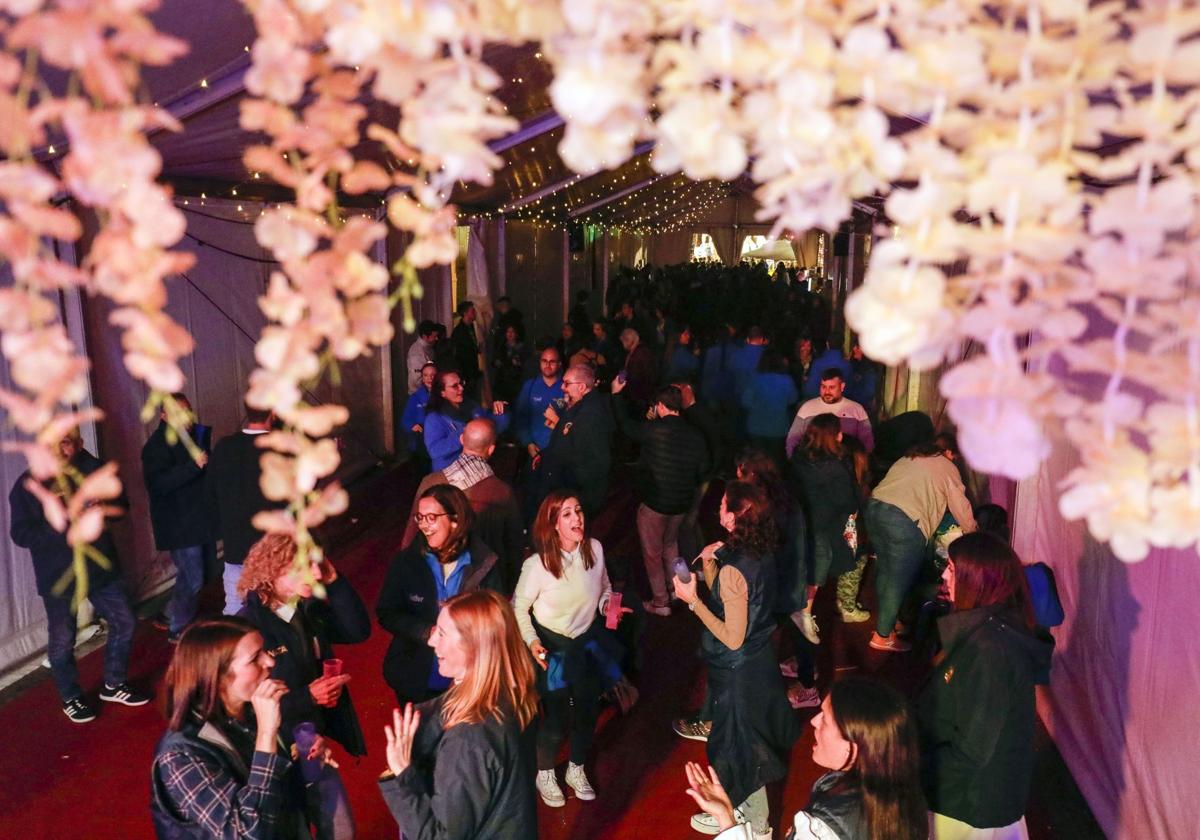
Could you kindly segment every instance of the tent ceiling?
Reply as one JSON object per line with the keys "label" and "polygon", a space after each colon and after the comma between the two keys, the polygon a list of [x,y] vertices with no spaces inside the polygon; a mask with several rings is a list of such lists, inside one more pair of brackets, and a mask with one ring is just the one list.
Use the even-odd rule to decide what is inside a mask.
{"label": "tent ceiling", "polygon": [[[569,171],[556,152],[564,130],[549,101],[550,68],[534,46],[489,45],[483,58],[503,80],[496,94],[509,113],[523,124],[516,133],[493,144],[504,161],[491,186],[459,184],[451,198],[466,215],[507,217],[559,224],[570,222],[659,229],[695,215],[724,197],[750,197],[754,186],[746,176],[731,184],[694,183],[681,175],[661,176],[652,169],[648,143],[619,168],[582,178]],[[246,94],[242,81],[255,35],[253,23],[238,0],[166,0],[153,18],[161,30],[185,39],[191,46],[190,52],[170,67],[146,69],[146,88],[152,100],[172,110],[184,121],[184,133],[159,132],[151,139],[164,159],[164,176],[183,194],[229,197],[236,188],[240,197],[279,200],[286,194],[248,173],[241,160],[244,148],[264,139],[238,126],[240,103]],[[395,125],[399,113],[389,104],[371,100],[366,103],[372,119]],[[384,161],[376,144],[363,144],[356,155],[403,168],[404,162]]]}

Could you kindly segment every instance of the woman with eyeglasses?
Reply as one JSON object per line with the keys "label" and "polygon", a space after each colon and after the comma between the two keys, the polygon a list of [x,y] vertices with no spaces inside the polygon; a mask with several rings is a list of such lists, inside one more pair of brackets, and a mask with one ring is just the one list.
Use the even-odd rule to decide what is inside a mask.
{"label": "woman with eyeglasses", "polygon": [[473,400],[466,397],[462,378],[456,370],[438,370],[433,383],[429,400],[426,406],[423,439],[432,463],[432,471],[439,471],[454,462],[462,452],[461,435],[469,420],[484,416],[494,421],[498,435],[507,431],[511,418],[504,402],[497,401],[492,404],[492,411],[488,411]]}
{"label": "woman with eyeglasses", "polygon": [[418,530],[416,538],[396,556],[388,570],[375,608],[380,625],[393,636],[383,666],[385,680],[394,691],[400,703],[425,701],[445,691],[451,684],[438,670],[429,642],[441,605],[454,596],[479,589],[502,590],[502,582],[496,553],[472,534],[473,516],[469,502],[464,492],[449,484],[432,486],[420,495],[414,517]]}
{"label": "woman with eyeglasses", "polygon": [[235,616],[193,623],[183,632],[166,675],[168,730],[158,744],[152,767],[151,811],[157,837],[161,840],[204,837],[254,840],[299,837],[304,824],[299,805],[285,803],[284,777],[292,764],[280,745],[281,700],[288,691],[283,682],[268,678],[275,658],[263,648],[263,638],[251,623]]}
{"label": "woman with eyeglasses", "polygon": [[[924,840],[928,834],[928,818],[921,790],[915,721],[903,697],[893,689],[871,679],[853,677],[835,682],[811,723],[815,732],[812,760],[828,771],[814,783],[807,806],[795,815],[788,837],[794,840]],[[758,840],[749,824],[738,824],[735,809],[716,772],[691,761],[686,766],[690,797],[716,821],[720,840]]]}

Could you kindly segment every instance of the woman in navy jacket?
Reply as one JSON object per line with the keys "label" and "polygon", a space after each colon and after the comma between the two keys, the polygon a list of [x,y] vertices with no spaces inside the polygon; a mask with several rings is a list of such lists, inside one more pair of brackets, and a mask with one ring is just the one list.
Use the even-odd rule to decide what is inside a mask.
{"label": "woman in navy jacket", "polygon": [[455,595],[479,589],[503,590],[496,553],[471,534],[473,517],[469,502],[462,491],[444,483],[429,488],[419,497],[415,517],[419,531],[417,537],[391,562],[375,609],[380,625],[394,636],[384,660],[384,678],[395,692],[400,703],[422,701],[441,694],[450,684],[437,672],[433,650],[427,645],[442,603]]}

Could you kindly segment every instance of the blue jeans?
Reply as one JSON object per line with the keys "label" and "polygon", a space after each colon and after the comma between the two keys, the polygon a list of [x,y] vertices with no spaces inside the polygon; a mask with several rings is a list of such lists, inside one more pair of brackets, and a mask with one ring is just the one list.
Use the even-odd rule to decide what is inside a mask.
{"label": "blue jeans", "polygon": [[892,632],[902,605],[918,576],[925,561],[927,540],[915,522],[897,506],[871,498],[866,504],[865,523],[877,558],[875,576],[878,603],[876,631],[880,636],[889,636]]}
{"label": "blue jeans", "polygon": [[310,824],[317,829],[316,840],[353,840],[355,836],[355,826],[348,799],[347,792],[336,768],[326,765],[317,781],[307,785],[305,791],[307,816]]}
{"label": "blue jeans", "polygon": [[223,611],[224,615],[236,615],[241,609],[244,602],[236,588],[242,572],[243,566],[226,563],[223,572],[223,585],[225,596],[225,603]]}
{"label": "blue jeans", "polygon": [[203,587],[206,563],[206,557],[214,548],[210,545],[199,545],[170,550],[170,555],[177,572],[173,592],[166,611],[169,622],[169,629],[172,634],[179,634],[195,618],[199,593]]}
{"label": "blue jeans", "polygon": [[[95,590],[89,591],[88,598],[97,613],[107,621],[108,629],[104,660],[104,681],[106,685],[115,686],[125,682],[135,621],[123,584],[118,581],[113,581]],[[83,692],[78,683],[78,671],[74,653],[77,631],[76,610],[72,608],[71,599],[44,594],[43,598],[48,620],[48,659],[59,694],[64,703],[81,696]]]}

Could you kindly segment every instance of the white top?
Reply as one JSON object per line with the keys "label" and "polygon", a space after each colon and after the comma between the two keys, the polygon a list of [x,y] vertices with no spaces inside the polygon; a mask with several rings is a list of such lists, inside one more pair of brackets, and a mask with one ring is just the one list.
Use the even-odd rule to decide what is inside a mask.
{"label": "white top", "polygon": [[548,630],[569,638],[575,638],[586,631],[598,613],[605,610],[612,590],[605,566],[602,545],[592,538],[590,544],[595,563],[590,570],[584,568],[580,549],[563,554],[563,576],[556,579],[544,567],[538,554],[532,555],[525,560],[513,597],[513,606],[523,639],[529,644],[538,638],[530,617],[530,609],[537,622]]}
{"label": "white top", "polygon": [[[823,821],[803,811],[795,813],[794,822],[794,840],[841,840],[837,834]],[[718,835],[717,840],[754,840],[753,828],[748,824],[743,823],[726,830]]]}
{"label": "white top", "polygon": [[801,404],[787,435],[785,446],[789,457],[803,437],[807,427],[812,418],[825,413],[832,413],[840,419],[843,432],[853,434],[861,441],[868,452],[872,450],[874,442],[869,418],[863,406],[856,401],[843,397],[835,403],[826,403],[819,397],[814,397]]}

